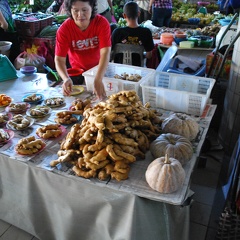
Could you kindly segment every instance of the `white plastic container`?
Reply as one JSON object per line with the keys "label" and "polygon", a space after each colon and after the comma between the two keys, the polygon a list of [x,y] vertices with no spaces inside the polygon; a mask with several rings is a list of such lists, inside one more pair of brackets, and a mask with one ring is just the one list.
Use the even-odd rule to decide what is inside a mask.
{"label": "white plastic container", "polygon": [[7,55],[5,56],[9,57],[10,51],[12,44],[12,42],[6,41],[0,41],[0,54]]}
{"label": "white plastic container", "polygon": [[186,48],[193,48],[194,46],[194,42],[188,41],[182,41],[179,43],[179,47]]}
{"label": "white plastic container", "polygon": [[[104,77],[103,82],[107,96],[111,96],[110,95],[118,92],[124,90],[135,90],[141,99],[142,97],[142,91],[140,85],[140,84],[145,78],[150,76],[151,74],[155,72],[155,69],[151,69],[147,68],[121,64],[113,63],[109,63]],[[88,91],[93,91],[94,87],[93,88],[94,78],[97,72],[98,66],[96,66],[91,69],[87,71],[82,74],[85,78],[86,87]],[[137,82],[125,80],[114,78],[115,73],[116,74],[120,75],[124,73],[131,74],[138,74],[142,77],[140,81]]]}
{"label": "white plastic container", "polygon": [[140,84],[142,88],[142,95],[144,104],[149,102],[153,108],[169,110],[176,112],[182,112],[193,115],[201,116],[206,105],[208,101],[213,87],[215,83],[215,79],[195,76],[190,75],[176,74],[164,72],[157,72],[156,72],[144,79],[144,81]]}

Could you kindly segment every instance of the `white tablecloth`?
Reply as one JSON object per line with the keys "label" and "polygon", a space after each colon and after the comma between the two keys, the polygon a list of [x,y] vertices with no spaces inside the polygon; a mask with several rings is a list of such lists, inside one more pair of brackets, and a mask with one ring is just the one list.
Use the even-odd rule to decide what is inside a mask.
{"label": "white tablecloth", "polygon": [[[190,162],[185,166],[186,178],[183,187],[174,194],[160,194],[150,189],[145,180],[144,174],[151,159],[152,154],[148,153],[146,159],[133,164],[128,180],[120,182],[113,181],[103,182],[93,179],[88,180],[74,176],[68,167],[52,170],[47,166],[59,147],[57,142],[48,143],[46,150],[31,159],[23,159],[15,154],[10,143],[0,149],[0,218],[30,233],[43,240],[68,240],[72,239],[95,240],[139,240],[154,239],[171,240],[188,239],[189,229],[189,205],[182,206],[185,200],[191,193],[189,189],[190,177],[211,120],[215,107],[210,114],[201,120],[202,124],[195,154]],[[16,80],[1,83],[1,92],[7,93],[17,101],[21,101],[22,96],[30,92],[36,92],[51,96],[55,94],[61,94],[58,88],[54,89],[49,88],[44,74],[39,74],[33,77],[20,77]],[[13,145],[25,134],[34,133],[34,128],[15,136],[12,141]],[[73,97],[66,99],[67,104],[71,102]],[[34,124],[44,124],[37,120]]]}

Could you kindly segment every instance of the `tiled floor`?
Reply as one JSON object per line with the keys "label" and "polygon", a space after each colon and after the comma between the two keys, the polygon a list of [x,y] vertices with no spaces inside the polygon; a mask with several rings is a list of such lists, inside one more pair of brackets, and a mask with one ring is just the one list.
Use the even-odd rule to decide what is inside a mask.
{"label": "tiled floor", "polygon": [[[192,198],[190,214],[190,240],[214,240],[216,232],[218,225],[219,214],[221,213],[223,200],[218,197],[218,192],[222,189],[218,187],[219,178],[221,170],[222,161],[224,157],[224,153],[222,149],[221,145],[218,144],[216,131],[211,129],[210,128],[207,139],[212,143],[210,149],[207,144],[203,149],[202,158],[198,160],[198,165],[195,169],[192,175],[191,189],[195,192]],[[35,237],[7,223],[0,220],[0,240],[38,240]],[[184,240],[183,238],[178,240]],[[207,159],[206,161],[205,156]]]}
{"label": "tiled floor", "polygon": [[191,206],[190,217],[190,240],[214,240],[216,232],[218,225],[219,215],[221,212],[224,199],[217,199],[216,197],[218,192],[221,191],[221,186],[219,186],[219,180],[221,177],[221,164],[225,156],[221,146],[217,140],[217,135],[214,130],[210,129],[208,135],[208,139],[211,144],[210,149],[207,145],[205,149],[209,148],[205,153],[204,149],[200,159],[192,175],[192,179],[191,188],[195,193],[193,196],[193,201]]}

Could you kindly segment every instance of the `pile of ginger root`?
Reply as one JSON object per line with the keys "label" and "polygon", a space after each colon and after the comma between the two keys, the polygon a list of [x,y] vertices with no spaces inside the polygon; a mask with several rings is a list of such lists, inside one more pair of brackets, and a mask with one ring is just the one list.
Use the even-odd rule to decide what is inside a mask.
{"label": "pile of ginger root", "polygon": [[150,142],[157,138],[160,134],[161,119],[154,110],[150,108],[149,104],[143,105],[135,91],[122,91],[109,97],[105,102],[100,102],[93,107],[86,109],[83,114],[84,118],[81,124],[77,123],[72,126],[66,137],[61,143],[60,149],[58,152],[58,159],[51,161],[50,165],[54,168],[58,163],[69,162],[74,165],[72,169],[77,176],[88,178],[98,177],[99,180],[115,179],[119,181],[127,179],[130,169],[130,164],[136,161],[137,158],[144,159],[145,153],[149,150]]}

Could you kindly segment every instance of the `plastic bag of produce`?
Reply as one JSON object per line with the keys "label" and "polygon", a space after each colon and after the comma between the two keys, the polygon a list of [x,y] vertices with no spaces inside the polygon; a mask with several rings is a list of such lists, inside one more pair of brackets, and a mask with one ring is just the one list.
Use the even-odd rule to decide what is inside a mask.
{"label": "plastic bag of produce", "polygon": [[21,53],[17,56],[17,57],[14,62],[14,65],[16,69],[19,69],[24,66],[33,66],[37,67],[39,73],[40,72],[45,72],[44,67],[43,69],[43,64],[45,64],[45,58],[36,54],[32,53],[29,53],[25,51]]}

